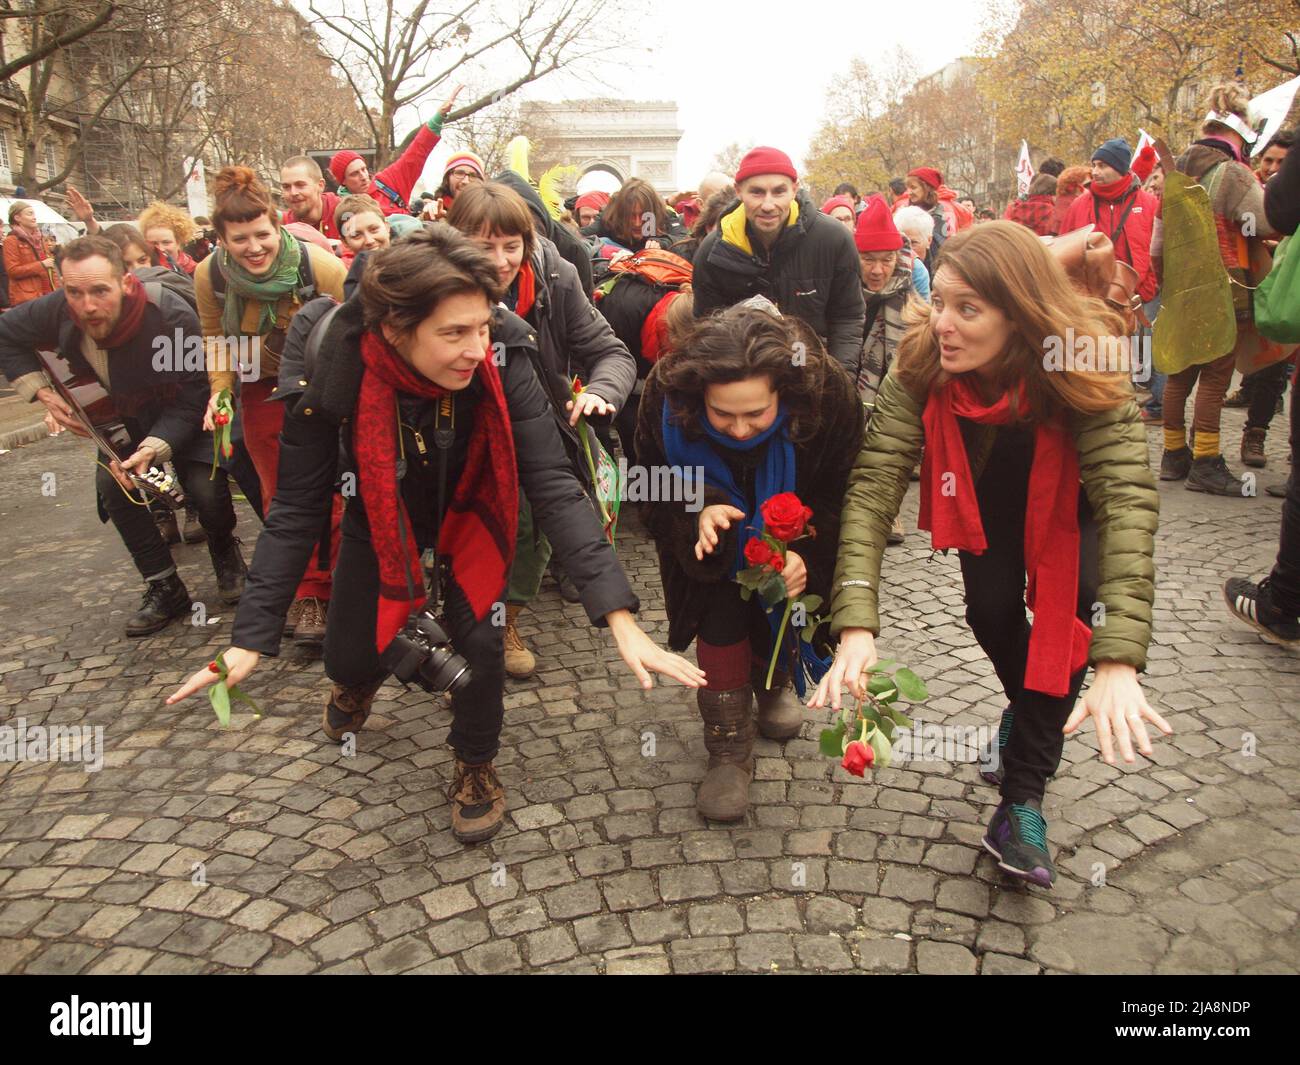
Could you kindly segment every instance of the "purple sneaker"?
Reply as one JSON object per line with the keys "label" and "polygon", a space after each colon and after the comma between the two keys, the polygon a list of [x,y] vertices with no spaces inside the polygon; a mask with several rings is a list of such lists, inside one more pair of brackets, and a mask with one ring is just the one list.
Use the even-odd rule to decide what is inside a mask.
{"label": "purple sneaker", "polygon": [[999,868],[1016,878],[1047,888],[1052,887],[1055,877],[1055,871],[1046,848],[1046,823],[1042,816],[1040,803],[1035,799],[1024,803],[1002,803],[994,813],[982,844],[998,861]]}

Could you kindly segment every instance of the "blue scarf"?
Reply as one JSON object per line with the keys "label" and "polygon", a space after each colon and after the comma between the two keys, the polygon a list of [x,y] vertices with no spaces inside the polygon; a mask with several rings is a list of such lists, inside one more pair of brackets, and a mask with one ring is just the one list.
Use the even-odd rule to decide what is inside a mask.
{"label": "blue scarf", "polygon": [[[666,456],[670,465],[682,469],[682,478],[689,479],[697,468],[702,468],[704,484],[726,491],[732,505],[746,514],[746,525],[737,538],[737,555],[728,573],[733,577],[744,565],[744,548],[750,540],[758,538],[762,523],[757,510],[761,504],[776,494],[795,491],[796,466],[794,448],[787,431],[788,413],[783,406],[779,408],[777,418],[768,429],[745,441],[739,441],[713,428],[703,413],[698,420],[706,435],[704,439],[689,440],[680,426],[669,419],[672,413],[669,403],[663,406],[662,427]],[[775,436],[779,438],[767,451],[756,471],[754,500],[748,500],[742,495],[730,468],[722,457],[721,450],[749,451],[764,444]]]}

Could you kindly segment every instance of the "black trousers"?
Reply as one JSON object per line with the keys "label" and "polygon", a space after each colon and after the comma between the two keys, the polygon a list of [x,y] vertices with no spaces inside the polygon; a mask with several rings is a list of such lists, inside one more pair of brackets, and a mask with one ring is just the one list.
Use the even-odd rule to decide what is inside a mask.
{"label": "black trousers", "polygon": [[1300,467],[1300,406],[1293,395],[1290,417],[1290,443],[1292,464],[1288,491],[1283,503],[1279,552],[1271,577],[1271,582],[1274,605],[1286,614],[1300,617],[1300,478],[1296,472]]}
{"label": "black trousers", "polygon": [[1284,394],[1292,367],[1289,360],[1285,359],[1244,377],[1242,383],[1242,390],[1249,398],[1246,428],[1268,428],[1275,413],[1278,398]]}
{"label": "black trousers", "polygon": [[[105,511],[117,530],[140,573],[147,580],[170,576],[176,570],[170,550],[156,524],[149,507],[128,497],[121,486],[105,467],[110,460],[101,452],[97,457],[101,465],[96,467],[96,489]],[[215,477],[210,480],[211,467],[204,462],[173,457],[173,464],[187,498],[196,508],[200,522],[212,543],[221,543],[234,532],[236,521],[226,471],[218,467]]]}
{"label": "black trousers", "polygon": [[[461,590],[453,584],[445,591],[442,618],[455,650],[468,661],[472,679],[466,687],[452,696],[453,722],[448,741],[460,760],[478,765],[496,757],[503,720],[505,589],[500,590],[501,610],[490,610],[482,621],[476,620]],[[375,633],[379,590],[379,565],[363,518],[351,507],[344,513],[338,559],[333,577],[333,589],[329,604],[323,653],[326,674],[337,684],[353,686],[371,683],[388,675],[380,662]]]}
{"label": "black trousers", "polygon": [[[1003,476],[992,460],[975,488],[988,549],[981,555],[959,552],[965,591],[967,621],[979,644],[991,660],[1015,716],[1008,744],[1002,751],[1003,782],[1001,791],[1004,801],[1017,802],[1043,798],[1046,783],[1059,764],[1064,742],[1062,729],[1074,707],[1087,670],[1083,668],[1071,676],[1068,694],[1059,698],[1023,688],[1031,628],[1025,605],[1024,527],[1028,476]],[[1080,563],[1077,617],[1091,624],[1098,581],[1097,526],[1080,492]]]}

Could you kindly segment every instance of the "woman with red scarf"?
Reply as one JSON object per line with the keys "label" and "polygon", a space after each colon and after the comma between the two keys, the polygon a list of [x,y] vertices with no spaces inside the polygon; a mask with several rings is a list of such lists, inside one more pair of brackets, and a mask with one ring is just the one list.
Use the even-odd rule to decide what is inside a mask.
{"label": "woman with red scarf", "polygon": [[9,305],[15,307],[22,303],[50,293],[60,286],[51,244],[38,229],[34,207],[18,199],[10,206],[8,218],[11,229],[3,242],[3,259],[8,282]]}
{"label": "woman with red scarf", "polygon": [[[984,778],[1000,781],[1002,797],[983,844],[1009,874],[1046,887],[1055,880],[1041,807],[1046,782],[1058,767],[1065,735],[1093,716],[1104,761],[1113,765],[1116,744],[1125,762],[1153,753],[1144,722],[1172,731],[1145,699],[1136,676],[1145,665],[1154,593],[1153,541],[1159,509],[1143,429],[1126,375],[1075,369],[1076,362],[1052,357],[1063,337],[1085,338],[1094,344],[1123,326],[1099,301],[1076,294],[1061,267],[1031,230],[1002,220],[967,230],[945,243],[928,309],[913,303],[894,367],[882,386],[845,501],[832,604],[832,631],[841,638],[836,660],[809,705],[839,707],[842,683],[861,699],[865,674],[877,660],[874,637],[880,630],[878,600],[885,533],[901,504],[910,471],[923,450],[919,527],[930,532],[935,551],[958,549],[969,623],[1008,697],[995,752],[987,751]],[[1090,663],[1096,675],[1080,706],[1074,705]]]}
{"label": "woman with red scarf", "polygon": [[[263,654],[275,655],[294,587],[329,515],[339,450],[358,490],[348,497],[325,642],[325,669],[334,684],[322,728],[336,742],[360,730],[392,662],[382,655],[414,612],[438,609],[455,651],[469,663],[469,683],[452,691],[451,745],[457,758],[449,790],[452,834],[464,843],[487,839],[499,830],[507,804],[494,764],[503,720],[503,600],[515,547],[518,493],[527,490],[537,519],[577,585],[591,623],[609,626],[623,660],[647,689],[654,671],[698,687],[704,676],[694,665],[657,647],[632,618],[639,605],[566,459],[555,422],[529,355],[534,330],[496,304],[502,288],[491,258],[449,227],[438,223],[370,256],[357,295],[321,323],[330,301],[315,301],[294,321],[290,344],[297,349],[310,335],[320,354],[305,357],[307,388],[284,419],[278,483],[225,661],[231,686],[247,678]],[[219,678],[205,666],[167,701],[175,702]],[[426,599],[425,568],[442,594]]]}

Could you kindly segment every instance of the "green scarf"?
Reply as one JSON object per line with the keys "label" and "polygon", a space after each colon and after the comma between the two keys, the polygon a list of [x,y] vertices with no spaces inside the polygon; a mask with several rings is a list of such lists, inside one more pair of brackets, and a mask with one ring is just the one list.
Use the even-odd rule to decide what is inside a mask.
{"label": "green scarf", "polygon": [[256,335],[263,336],[275,329],[277,304],[280,298],[296,289],[301,257],[305,250],[296,238],[282,229],[279,251],[268,272],[260,275],[252,275],[232,259],[223,247],[218,250],[218,264],[226,279],[227,291],[222,314],[222,328],[227,336],[237,336],[241,334],[246,301],[253,298],[261,303]]}

